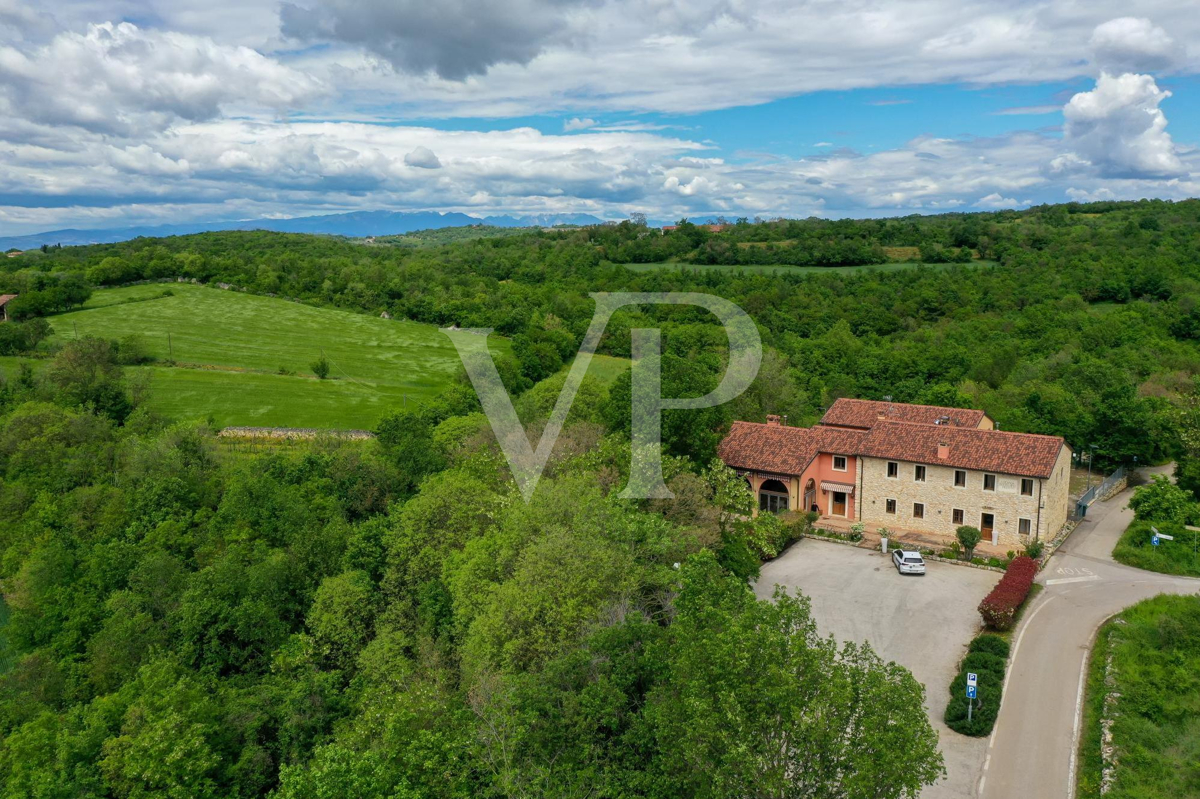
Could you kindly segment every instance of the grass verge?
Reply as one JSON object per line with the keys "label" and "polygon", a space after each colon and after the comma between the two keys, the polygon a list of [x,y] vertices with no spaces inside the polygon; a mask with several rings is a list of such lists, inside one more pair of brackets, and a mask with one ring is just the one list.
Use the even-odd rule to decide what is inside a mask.
{"label": "grass verge", "polygon": [[[1164,595],[1133,605],[1101,627],[1089,661],[1077,777],[1079,799],[1099,799],[1106,760],[1102,747],[1104,719],[1111,719],[1111,784],[1104,796],[1113,799],[1141,799],[1200,796],[1200,597]],[[1105,699],[1111,695],[1106,711]]]}
{"label": "grass verge", "polygon": [[[1113,558],[1119,562],[1133,567],[1166,574],[1195,577],[1200,577],[1200,532],[1189,530],[1179,524],[1135,521],[1125,530],[1113,551]],[[1159,532],[1172,536],[1173,540],[1161,539],[1159,545],[1153,546],[1151,526],[1158,528]]]}

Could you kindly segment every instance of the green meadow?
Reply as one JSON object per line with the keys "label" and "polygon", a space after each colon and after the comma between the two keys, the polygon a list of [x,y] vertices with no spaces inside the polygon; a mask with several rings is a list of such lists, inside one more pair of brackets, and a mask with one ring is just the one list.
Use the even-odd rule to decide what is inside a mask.
{"label": "green meadow", "polygon": [[[81,310],[48,317],[54,331],[49,347],[76,337],[91,335],[112,340],[138,333],[155,364],[126,368],[132,378],[149,378],[151,408],[175,419],[211,419],[218,426],[307,427],[329,429],[370,429],[390,410],[434,395],[452,382],[462,369],[454,346],[435,326],[310,306],[286,300],[190,284],[156,283],[96,291]],[[596,355],[589,372],[602,383],[611,383],[629,363],[623,359]],[[317,380],[310,367],[323,353],[330,365],[329,379]],[[495,335],[488,340],[494,355],[511,352],[509,340]],[[22,358],[2,357],[0,370],[12,378]],[[36,360],[33,366],[41,369],[48,361]]]}
{"label": "green meadow", "polygon": [[[88,334],[112,340],[139,333],[157,365],[129,368],[130,373],[149,372],[151,384],[151,407],[176,419],[212,418],[217,425],[244,425],[337,428],[371,428],[389,409],[433,395],[446,386],[461,368],[452,342],[434,326],[305,305],[291,301],[188,284],[149,284],[97,291],[81,310],[48,318],[54,330],[50,345]],[[317,380],[310,367],[323,353],[330,364],[329,380]],[[508,340],[494,336],[489,343],[496,354],[509,351]],[[0,362],[11,375],[17,358]]]}

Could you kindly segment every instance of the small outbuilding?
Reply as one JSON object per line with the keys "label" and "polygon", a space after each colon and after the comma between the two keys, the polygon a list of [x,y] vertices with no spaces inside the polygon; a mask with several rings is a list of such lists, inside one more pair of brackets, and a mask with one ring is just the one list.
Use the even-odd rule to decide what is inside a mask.
{"label": "small outbuilding", "polygon": [[19,295],[13,294],[6,294],[4,295],[0,295],[0,321],[9,321],[8,308],[9,303]]}

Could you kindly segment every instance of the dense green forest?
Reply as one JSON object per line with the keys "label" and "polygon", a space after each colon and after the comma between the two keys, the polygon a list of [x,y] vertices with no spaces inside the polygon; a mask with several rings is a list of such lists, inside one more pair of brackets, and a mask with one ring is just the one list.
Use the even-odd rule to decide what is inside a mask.
{"label": "dense green forest", "polygon": [[[745,484],[711,460],[728,421],[785,412],[796,423],[811,422],[834,397],[857,396],[984,407],[1004,428],[1061,434],[1111,464],[1195,452],[1193,379],[1200,369],[1200,202],[1039,207],[1026,212],[839,222],[740,223],[723,232],[684,229],[665,235],[635,224],[534,232],[410,249],[275,233],[224,233],[56,250],[5,260],[0,291],[44,298],[16,305],[11,348],[50,359],[44,368],[13,370],[0,390],[0,571],[6,617],[0,642],[0,782],[5,797],[406,797],[661,796],[912,797],[942,771],[935,737],[913,676],[862,647],[820,639],[803,597],[757,602],[746,583],[797,531],[770,514],[748,521]],[[225,448],[203,422],[157,418],[145,405],[146,390],[124,372],[120,344],[86,337],[47,351],[42,316],[79,303],[90,287],[180,277],[325,305],[460,327],[491,327],[513,339],[513,357],[501,370],[532,433],[541,430],[593,311],[588,292],[690,290],[735,300],[758,321],[767,351],[756,385],[729,406],[664,416],[665,471],[674,500],[619,499],[629,467],[629,379],[585,384],[532,503],[522,502],[465,378],[428,404],[395,410],[370,442],[319,442],[253,455]],[[997,264],[771,276],[719,270],[633,272],[620,265],[636,247],[687,246],[684,255],[751,242],[810,242],[925,248],[931,261],[967,247]],[[601,351],[628,356],[631,327],[662,327],[664,394],[705,393],[723,369],[725,334],[700,309],[645,306],[614,317]]]}

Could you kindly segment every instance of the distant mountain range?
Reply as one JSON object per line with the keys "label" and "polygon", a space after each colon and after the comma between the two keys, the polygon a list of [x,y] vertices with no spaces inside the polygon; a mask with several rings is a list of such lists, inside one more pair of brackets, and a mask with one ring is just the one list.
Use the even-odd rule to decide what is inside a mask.
{"label": "distant mountain range", "polygon": [[481,224],[502,227],[547,227],[557,225],[590,225],[604,223],[603,219],[587,214],[547,214],[520,216],[507,215],[478,217],[456,212],[411,212],[368,211],[284,219],[261,219],[226,222],[203,222],[86,230],[65,229],[21,236],[0,237],[0,251],[16,248],[24,250],[38,248],[45,244],[67,246],[118,242],[140,237],[162,237],[225,230],[264,230],[357,237],[402,234],[420,230]]}

